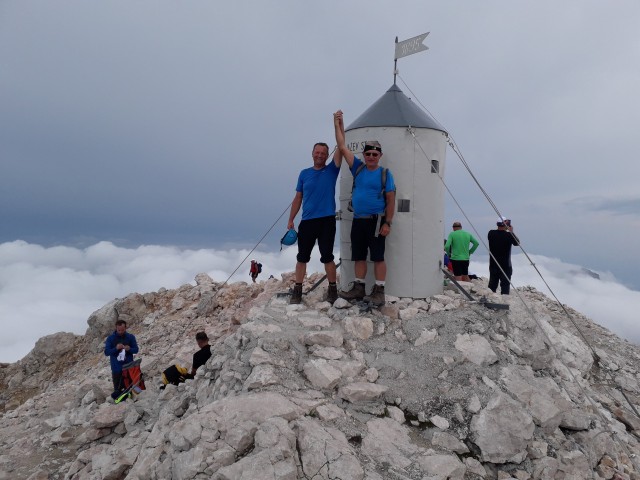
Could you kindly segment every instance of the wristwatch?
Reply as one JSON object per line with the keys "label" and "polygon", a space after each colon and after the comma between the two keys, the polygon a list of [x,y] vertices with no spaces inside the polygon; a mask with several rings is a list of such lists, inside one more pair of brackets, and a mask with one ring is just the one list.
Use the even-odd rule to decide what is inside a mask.
{"label": "wristwatch", "polygon": [[388,225],[390,227],[392,226],[392,222],[390,221],[385,221],[384,223]]}

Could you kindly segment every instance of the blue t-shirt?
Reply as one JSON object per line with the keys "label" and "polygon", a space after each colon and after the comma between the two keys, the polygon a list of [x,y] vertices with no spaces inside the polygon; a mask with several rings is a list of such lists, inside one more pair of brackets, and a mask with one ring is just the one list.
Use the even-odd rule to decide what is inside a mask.
{"label": "blue t-shirt", "polygon": [[302,170],[299,176],[296,191],[302,193],[302,220],[306,220],[329,216],[334,216],[336,211],[335,192],[335,186],[340,170],[333,161],[326,164],[324,168],[317,170],[312,167]]}
{"label": "blue t-shirt", "polygon": [[[352,194],[352,204],[355,217],[372,215],[384,213],[386,203],[384,195],[381,194],[382,186],[382,166],[372,171],[368,170],[365,166],[355,178],[355,187]],[[387,174],[385,192],[390,192],[396,190],[394,179],[390,171],[387,169]],[[351,171],[352,175],[355,175],[357,168],[364,163],[359,158],[355,157]]]}

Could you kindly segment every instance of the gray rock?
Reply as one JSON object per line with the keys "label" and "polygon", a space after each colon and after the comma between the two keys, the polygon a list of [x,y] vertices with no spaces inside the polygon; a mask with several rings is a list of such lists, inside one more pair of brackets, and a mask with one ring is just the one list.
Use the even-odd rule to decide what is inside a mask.
{"label": "gray rock", "polygon": [[530,367],[510,366],[502,369],[501,380],[506,388],[510,392],[522,403],[527,407],[536,424],[550,431],[555,430],[563,419],[564,413],[572,409],[572,403],[565,399],[556,383],[549,377],[536,377]]}
{"label": "gray rock", "polygon": [[392,466],[402,469],[411,465],[413,456],[419,451],[418,447],[411,441],[408,428],[389,418],[372,419],[367,422],[367,433],[362,442],[362,453],[374,459],[379,463],[387,463]]}
{"label": "gray rock", "polygon": [[405,416],[402,410],[394,406],[387,406],[386,409],[388,416],[392,419],[401,424],[405,423]]}
{"label": "gray rock", "polygon": [[417,457],[416,461],[427,474],[429,479],[438,480],[463,480],[466,472],[466,467],[455,455],[428,455]]}
{"label": "gray rock", "polygon": [[328,360],[337,360],[341,359],[344,355],[342,351],[336,348],[332,347],[320,347],[313,350],[312,355]]}
{"label": "gray rock", "polygon": [[331,365],[325,359],[314,359],[316,360],[311,360],[304,365],[303,370],[307,378],[315,388],[326,389],[333,389],[339,382],[342,376],[342,372],[338,369]]}
{"label": "gray rock", "polygon": [[338,347],[342,346],[343,342],[343,338],[342,334],[338,331],[321,331],[317,332],[313,332],[307,333],[304,337],[304,343],[307,345],[317,345],[334,347]]}
{"label": "gray rock", "polygon": [[439,432],[437,431],[433,433],[432,444],[446,450],[454,452],[460,454],[468,453],[469,451],[468,447],[462,442],[458,439],[452,435],[445,432]]}
{"label": "gray rock", "polygon": [[388,387],[383,385],[366,382],[354,382],[340,388],[339,395],[342,398],[352,403],[363,402],[374,400],[378,398],[389,389]]}
{"label": "gray rock", "polygon": [[369,338],[373,333],[373,323],[371,319],[366,317],[352,317],[350,316],[345,318],[344,323],[344,328],[347,334],[352,335],[352,336],[361,340],[365,340]]}
{"label": "gray rock", "polygon": [[458,334],[454,345],[457,350],[460,351],[467,360],[477,365],[482,366],[490,365],[498,361],[498,357],[492,349],[488,341],[480,335]]}
{"label": "gray rock", "polygon": [[272,365],[266,364],[261,364],[255,366],[249,376],[246,380],[243,388],[246,390],[251,390],[280,383]]}
{"label": "gray rock", "polygon": [[438,335],[436,330],[435,329],[431,330],[424,329],[414,343],[414,346],[420,346],[435,340]]}
{"label": "gray rock", "polygon": [[315,477],[330,479],[334,478],[359,480],[364,479],[364,472],[354,452],[343,433],[336,429],[321,426],[318,422],[307,417],[303,417],[295,422],[301,461],[304,473],[308,478]]}
{"label": "gray rock", "polygon": [[97,429],[113,427],[123,422],[126,414],[127,404],[124,402],[117,405],[113,405],[108,403],[102,404],[96,411],[92,420],[92,425]]}
{"label": "gray rock", "polygon": [[434,425],[442,430],[446,430],[450,427],[449,421],[442,417],[437,415],[433,416],[429,419]]}
{"label": "gray rock", "polygon": [[535,428],[532,418],[518,403],[501,393],[496,393],[489,401],[486,407],[478,414],[473,417],[471,423],[471,430],[475,437],[475,442],[481,450],[483,460],[494,463],[520,463],[527,455],[526,449],[532,439]]}

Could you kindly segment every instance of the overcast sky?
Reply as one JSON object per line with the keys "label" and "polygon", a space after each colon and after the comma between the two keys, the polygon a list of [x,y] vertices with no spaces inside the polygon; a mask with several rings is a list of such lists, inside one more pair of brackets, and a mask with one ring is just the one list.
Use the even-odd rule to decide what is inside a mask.
{"label": "overcast sky", "polygon": [[[298,0],[231,2],[111,2],[6,0],[0,1],[0,243],[21,240],[37,245],[85,248],[104,240],[126,248],[149,245],[223,249],[252,247],[292,200],[299,170],[311,165],[311,147],[317,140],[333,144],[332,113],[341,107],[348,125],[392,85],[394,42],[428,31],[428,51],[398,60],[402,89],[409,97],[417,97],[454,137],[475,174],[503,213],[510,217],[528,252],[610,273],[625,284],[640,291],[637,240],[640,236],[640,136],[637,132],[640,121],[640,1],[488,1],[302,2]],[[451,150],[447,151],[446,181],[482,237],[495,225],[495,215]],[[275,252],[286,224],[286,214],[265,241],[265,250]],[[463,216],[448,197],[445,225]]]}

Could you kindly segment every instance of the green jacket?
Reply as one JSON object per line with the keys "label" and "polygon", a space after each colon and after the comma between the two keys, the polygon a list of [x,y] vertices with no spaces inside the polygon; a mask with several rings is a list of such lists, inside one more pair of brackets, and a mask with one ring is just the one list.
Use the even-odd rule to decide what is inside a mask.
{"label": "green jacket", "polygon": [[[470,254],[474,253],[480,243],[469,233],[461,229],[450,232],[444,248],[446,252],[451,260],[458,260],[465,261],[470,259]],[[470,243],[473,245],[470,250]]]}

